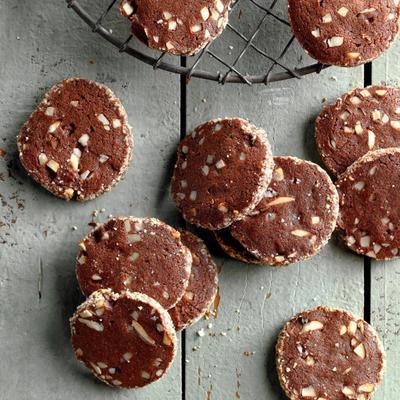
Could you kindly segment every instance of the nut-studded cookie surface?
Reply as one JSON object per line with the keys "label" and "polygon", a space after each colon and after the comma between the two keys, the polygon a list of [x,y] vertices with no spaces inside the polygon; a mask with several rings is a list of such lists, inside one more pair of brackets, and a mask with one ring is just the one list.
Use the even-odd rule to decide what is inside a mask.
{"label": "nut-studded cookie surface", "polygon": [[264,131],[255,127],[245,120],[238,118],[212,120],[200,126],[182,140],[178,149],[178,155],[171,186],[173,198],[178,208],[188,222],[210,230],[222,229],[230,225],[233,221],[241,219],[253,209],[262,198],[272,176],[273,160],[270,147]]}
{"label": "nut-studded cookie surface", "polygon": [[189,284],[182,299],[178,302],[176,306],[169,311],[175,327],[179,331],[184,329],[198,321],[207,311],[214,300],[217,292],[218,284],[218,270],[204,242],[199,238],[193,234],[187,231],[181,231],[181,237],[182,243],[191,251],[193,263],[192,261],[191,275],[189,280]]}
{"label": "nut-studded cookie surface", "polygon": [[56,196],[69,200],[86,200],[91,199],[111,189],[120,179],[127,168],[131,155],[133,143],[125,111],[120,102],[108,88],[95,82],[78,78],[72,78],[60,82],[51,89],[21,129],[18,139],[19,156],[22,164],[32,178]]}
{"label": "nut-studded cookie surface", "polygon": [[157,302],[144,294],[126,291],[119,294],[114,293],[111,289],[103,289],[93,293],[83,304],[79,306],[71,320],[71,338],[75,356],[88,367],[97,378],[111,386],[129,388],[143,387],[163,377],[172,363],[175,356],[177,343],[175,330],[168,312]]}
{"label": "nut-studded cookie surface", "polygon": [[246,216],[243,220],[236,222],[229,228],[231,235],[258,259],[269,265],[281,266],[304,260],[316,254],[327,242],[335,228],[338,214],[338,194],[327,173],[314,163],[292,157],[274,157],[275,167],[272,181],[262,200],[250,215]]}
{"label": "nut-studded cookie surface", "polygon": [[381,148],[396,147],[400,146],[400,89],[383,86],[372,86],[372,87],[356,89],[344,95],[333,104],[324,108],[317,119],[316,124],[316,140],[322,159],[329,170],[334,174],[341,174],[354,162],[369,151]]}
{"label": "nut-studded cookie surface", "polygon": [[182,297],[189,282],[192,260],[191,253],[182,243],[180,239],[180,233],[166,224],[154,218],[119,217],[110,220],[93,231],[80,243],[81,250],[77,258],[77,275],[80,287],[83,293],[87,295],[100,288],[110,288],[117,292],[128,290],[144,293],[155,299],[166,309],[172,308]]}
{"label": "nut-studded cookie surface", "polygon": [[228,13],[231,0],[189,0],[184,1],[170,0],[122,0],[120,6],[121,14],[128,17],[132,23],[132,31],[136,36],[150,47],[176,55],[193,55],[218,36],[224,29],[228,21]]}
{"label": "nut-studded cookie surface", "polygon": [[400,203],[399,199],[400,177],[400,148],[390,148],[370,152],[357,161],[342,174],[337,182],[337,186],[340,198],[340,215],[338,221],[338,226],[341,230],[341,234],[347,246],[356,252],[380,260],[386,260],[400,257]]}
{"label": "nut-studded cookie surface", "polygon": [[280,383],[286,394],[292,400],[318,399],[341,400],[366,400],[370,399],[383,376],[385,361],[384,352],[380,341],[372,327],[364,321],[355,317],[349,312],[321,306],[298,314],[287,323],[279,336],[276,348],[277,368]]}
{"label": "nut-studded cookie surface", "polygon": [[289,19],[294,33],[300,43],[311,56],[324,64],[331,64],[341,66],[352,67],[373,60],[385,51],[391,45],[399,31],[400,4],[398,0],[355,0],[351,1],[343,0],[289,0]]}

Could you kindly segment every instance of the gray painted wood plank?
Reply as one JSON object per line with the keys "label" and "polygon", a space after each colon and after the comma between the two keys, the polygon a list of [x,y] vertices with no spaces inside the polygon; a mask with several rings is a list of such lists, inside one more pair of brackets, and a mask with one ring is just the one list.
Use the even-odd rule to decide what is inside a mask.
{"label": "gray painted wood plank", "polygon": [[[274,348],[277,334],[284,322],[297,312],[322,304],[346,308],[362,316],[363,310],[363,259],[344,249],[335,237],[320,254],[307,262],[281,269],[246,265],[221,256],[216,257],[222,268],[220,283],[221,299],[217,319],[203,320],[186,332],[186,398],[192,400],[212,400],[241,398],[246,400],[283,399],[283,395],[277,384],[274,363]],[[188,86],[188,128],[192,129],[207,119],[229,116],[238,116],[250,119],[255,124],[266,129],[275,155],[293,155],[318,162],[313,136],[315,119],[321,108],[321,100],[326,97],[331,101],[342,93],[363,82],[363,69],[340,69],[332,68],[318,75],[310,76],[301,81],[293,80],[268,86],[249,87],[245,86],[222,86],[193,80]],[[296,66],[306,59],[302,50],[297,46],[289,59]],[[272,26],[257,41],[271,43]],[[242,62],[242,68],[253,67],[254,58]],[[240,47],[240,41],[231,42],[233,51]],[[207,334],[202,337],[197,336],[198,330],[203,328]]]}
{"label": "gray painted wood plank", "polygon": [[[398,287],[398,283],[400,276],[400,260],[388,262],[372,262],[372,317],[371,322],[377,329],[384,342],[384,344],[387,354],[387,367],[384,381],[377,393],[376,400],[390,400],[398,397],[398,390],[400,383],[400,376],[399,372],[400,358],[399,350],[400,346],[400,300]],[[398,86],[400,85],[400,66],[399,62],[400,50],[400,43],[398,39],[394,45],[384,56],[373,63],[373,84],[383,83]]]}
{"label": "gray painted wood plank", "polygon": [[[106,208],[96,220],[105,220],[109,214],[118,215],[130,214],[139,216],[152,215],[176,224],[176,212],[167,192],[169,178],[167,172],[179,138],[179,78],[167,74],[155,72],[149,67],[127,56],[118,55],[117,51],[93,34],[75,14],[67,9],[64,1],[45,0],[40,2],[26,0],[15,2],[0,2],[0,89],[1,93],[0,146],[7,154],[0,157],[0,281],[0,345],[1,351],[0,398],[5,400],[46,399],[125,399],[152,400],[158,397],[169,400],[181,399],[180,354],[167,378],[144,390],[130,391],[111,389],[95,381],[88,372],[75,361],[69,342],[69,317],[81,299],[74,273],[74,259],[78,250],[77,243],[90,229],[88,225],[93,210]],[[124,180],[111,192],[91,202],[83,204],[67,203],[52,196],[33,183],[18,167],[15,138],[19,129],[47,88],[60,79],[77,75],[97,80],[110,86],[121,99],[127,110],[134,132],[135,142],[134,159]],[[123,20],[116,16],[112,22],[114,29],[128,29]]]}

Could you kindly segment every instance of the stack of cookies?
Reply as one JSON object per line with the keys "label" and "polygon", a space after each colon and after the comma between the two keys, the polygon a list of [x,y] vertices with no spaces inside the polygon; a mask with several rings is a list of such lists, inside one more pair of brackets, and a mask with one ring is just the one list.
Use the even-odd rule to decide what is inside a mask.
{"label": "stack of cookies", "polygon": [[400,89],[380,85],[364,88],[356,89],[344,95],[335,103],[324,108],[316,122],[316,138],[318,149],[325,164],[332,174],[337,176],[337,186],[340,197],[340,215],[338,221],[339,231],[347,246],[355,252],[379,260],[388,260],[398,257],[400,252],[400,205],[398,198],[400,183]]}
{"label": "stack of cookies", "polygon": [[72,341],[76,357],[88,367],[96,377],[111,386],[130,388],[142,387],[156,381],[166,374],[176,354],[177,343],[176,332],[193,324],[207,312],[217,293],[218,275],[217,268],[202,240],[187,231],[178,231],[155,218],[118,217],[100,225],[80,243],[80,251],[77,258],[77,276],[81,290],[88,298],[77,310],[71,319]]}
{"label": "stack of cookies", "polygon": [[173,198],[186,221],[199,227],[212,231],[221,247],[232,257],[249,263],[279,266],[290,264],[306,259],[316,254],[326,243],[334,230],[338,214],[338,197],[337,192],[327,173],[315,164],[292,157],[273,157],[265,132],[245,120],[236,118],[208,121],[187,135],[180,144],[171,186]]}

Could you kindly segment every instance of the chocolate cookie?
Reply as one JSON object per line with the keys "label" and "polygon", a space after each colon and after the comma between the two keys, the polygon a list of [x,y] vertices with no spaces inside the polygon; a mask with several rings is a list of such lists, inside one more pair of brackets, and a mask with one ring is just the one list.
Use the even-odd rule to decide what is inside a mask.
{"label": "chocolate cookie", "polygon": [[255,257],[254,255],[249,252],[234,238],[232,236],[229,228],[221,230],[213,231],[214,237],[217,242],[223,251],[232,258],[249,264],[262,264],[263,262]]}
{"label": "chocolate cookie", "polygon": [[400,256],[400,202],[399,198],[400,178],[400,148],[390,148],[370,152],[354,163],[337,181],[337,186],[340,198],[340,213],[338,221],[338,226],[347,246],[357,253],[380,260],[389,260]]}
{"label": "chocolate cookie", "polygon": [[214,300],[217,292],[218,284],[218,272],[216,264],[214,263],[208,250],[203,241],[192,233],[181,230],[181,237],[182,242],[191,252],[193,261],[190,275],[189,284],[183,297],[169,312],[172,318],[176,330],[179,331],[186,328],[199,320],[207,311]]}
{"label": "chocolate cookie", "polygon": [[18,138],[19,155],[23,166],[34,180],[55,195],[67,200],[87,200],[92,199],[109,190],[119,181],[127,168],[131,155],[133,143],[125,111],[121,103],[108,88],[93,81],[77,78],[72,78],[60,82],[50,90],[22,128]]}
{"label": "chocolate cookie", "polygon": [[116,294],[110,289],[103,289],[93,293],[83,304],[79,306],[70,321],[71,325],[71,338],[74,351],[77,359],[84,363],[98,379],[111,386],[129,388],[143,387],[156,381],[166,374],[175,357],[177,342],[175,330],[171,319],[168,313],[161,305],[151,298],[141,293],[125,291],[120,294]]}
{"label": "chocolate cookie", "polygon": [[338,212],[338,194],[327,173],[314,163],[292,157],[274,157],[275,167],[272,181],[263,198],[251,214],[247,216],[242,220],[234,223],[229,229],[232,236],[249,252],[264,263],[275,266],[282,266],[304,260],[314,255],[326,244],[335,228]]}
{"label": "chocolate cookie", "polygon": [[385,365],[385,357],[382,345],[374,329],[362,319],[357,319],[349,312],[321,306],[296,315],[290,320],[279,335],[276,350],[278,376],[282,387],[288,397],[292,400],[314,399],[319,400],[347,400],[351,399],[364,400],[370,399],[382,379]]}
{"label": "chocolate cookie", "polygon": [[314,58],[324,64],[351,67],[373,60],[384,52],[393,42],[399,30],[400,9],[398,0],[354,0],[350,2],[346,0],[326,0],[322,1],[316,0],[289,0],[289,20],[294,34],[305,50]]}
{"label": "chocolate cookie", "polygon": [[191,253],[181,242],[179,232],[162,222],[154,218],[119,217],[110,220],[93,231],[79,244],[81,249],[77,258],[77,276],[82,292],[87,295],[100,288],[110,288],[117,292],[126,289],[143,293],[155,299],[166,309],[172,308],[182,297],[189,282],[192,260]]}
{"label": "chocolate cookie", "polygon": [[255,127],[245,120],[237,118],[210,121],[198,127],[181,141],[178,151],[178,157],[171,184],[172,196],[178,208],[182,213],[185,220],[191,223],[210,230],[222,229],[230,225],[233,221],[241,219],[253,209],[260,201],[271,179],[273,164],[271,150],[264,131]]}
{"label": "chocolate cookie", "polygon": [[121,0],[120,9],[121,14],[129,18],[132,23],[132,32],[147,45],[158,50],[177,55],[193,55],[221,34],[228,21],[228,13],[231,0],[188,0],[184,1],[168,0],[161,1],[157,0]]}
{"label": "chocolate cookie", "polygon": [[369,151],[381,148],[396,147],[400,146],[400,89],[383,86],[373,86],[363,89],[356,89],[338,99],[336,103],[325,107],[316,121],[316,140],[322,159],[329,170],[334,174],[341,174],[354,162]]}

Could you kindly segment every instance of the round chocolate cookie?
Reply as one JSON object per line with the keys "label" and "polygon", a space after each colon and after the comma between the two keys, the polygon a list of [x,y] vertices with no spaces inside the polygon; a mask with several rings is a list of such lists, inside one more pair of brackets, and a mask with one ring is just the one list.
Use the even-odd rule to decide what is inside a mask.
{"label": "round chocolate cookie", "polygon": [[18,138],[19,155],[23,166],[34,180],[55,195],[67,200],[87,200],[92,199],[109,190],[119,181],[127,168],[131,157],[133,142],[125,111],[121,103],[108,88],[93,81],[77,78],[72,78],[60,82],[50,90],[22,128]]}
{"label": "round chocolate cookie", "polygon": [[338,194],[327,173],[314,163],[292,157],[274,157],[275,167],[272,181],[263,198],[251,214],[247,216],[242,220],[234,223],[229,229],[232,236],[248,251],[264,263],[275,266],[282,266],[304,260],[314,255],[326,244],[335,228],[338,212]]}
{"label": "round chocolate cookie", "polygon": [[77,359],[85,364],[97,378],[109,385],[116,387],[133,388],[142,387],[152,383],[164,376],[172,363],[176,354],[177,340],[172,321],[167,311],[153,299],[141,293],[125,291],[120,294],[116,294],[110,289],[103,289],[93,293],[84,303],[79,306],[70,321],[72,345]]}
{"label": "round chocolate cookie", "polygon": [[393,42],[399,30],[400,9],[398,0],[355,0],[351,1],[343,0],[326,0],[322,1],[298,0],[289,0],[289,20],[294,34],[302,46],[310,56],[324,64],[351,67],[371,61],[383,53]]}
{"label": "round chocolate cookie", "polygon": [[110,288],[117,292],[127,289],[133,291],[144,293],[158,301],[164,308],[169,309],[175,306],[182,297],[189,282],[192,260],[191,253],[182,243],[180,239],[180,233],[166,224],[154,218],[119,217],[110,220],[93,231],[79,244],[81,249],[77,258],[77,276],[81,290],[86,295],[101,288]]}
{"label": "round chocolate cookie", "polygon": [[322,159],[329,170],[336,175],[342,173],[354,162],[369,151],[381,148],[396,147],[400,146],[400,89],[383,86],[374,86],[363,89],[356,89],[338,99],[336,103],[325,107],[316,121],[316,140]]}
{"label": "round chocolate cookie", "polygon": [[385,365],[385,357],[382,345],[374,329],[367,323],[361,319],[357,319],[349,312],[321,306],[298,314],[289,321],[279,335],[276,348],[277,368],[280,383],[287,396],[292,400],[314,399],[319,400],[369,400],[382,379]]}
{"label": "round chocolate cookie", "polygon": [[249,252],[234,238],[232,236],[229,228],[221,230],[213,231],[214,237],[217,242],[223,251],[229,256],[234,259],[250,264],[262,264],[263,262],[255,257],[254,255]]}
{"label": "round chocolate cookie", "polygon": [[188,222],[210,230],[222,229],[230,225],[233,221],[241,219],[253,209],[262,198],[272,176],[273,160],[270,147],[264,131],[255,127],[245,120],[237,118],[210,121],[198,127],[181,141],[178,151],[178,157],[171,185],[173,199],[184,218]]}
{"label": "round chocolate cookie", "polygon": [[231,0],[188,0],[184,1],[170,0],[121,0],[120,9],[121,14],[129,18],[132,23],[132,32],[147,45],[161,51],[177,55],[193,55],[221,34],[228,21],[228,13]]}
{"label": "round chocolate cookie", "polygon": [[177,331],[184,329],[198,321],[209,309],[215,298],[218,286],[218,270],[216,265],[213,261],[209,252],[206,246],[202,240],[193,234],[187,231],[181,231],[181,238],[182,242],[191,252],[193,261],[191,271],[191,275],[189,280],[189,284],[183,297],[169,312],[172,318],[175,327]]}
{"label": "round chocolate cookie", "polygon": [[340,198],[340,212],[338,223],[342,236],[347,246],[357,253],[380,260],[389,260],[400,256],[400,201],[399,197],[400,179],[400,148],[390,148],[373,151],[368,153],[349,167],[345,173],[340,176],[337,185]]}

